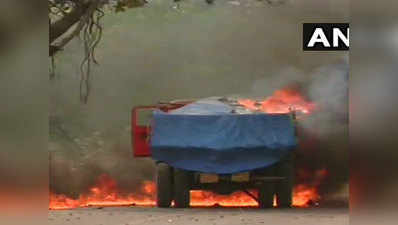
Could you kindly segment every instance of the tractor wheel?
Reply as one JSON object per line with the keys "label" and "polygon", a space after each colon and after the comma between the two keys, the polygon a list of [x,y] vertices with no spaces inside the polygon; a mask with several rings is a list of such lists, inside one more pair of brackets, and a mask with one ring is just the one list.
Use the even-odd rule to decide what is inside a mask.
{"label": "tractor wheel", "polygon": [[261,186],[258,190],[258,198],[259,208],[271,208],[273,207],[274,197],[274,191],[275,185],[272,183],[265,183],[261,185]]}
{"label": "tractor wheel", "polygon": [[290,208],[292,205],[292,198],[294,182],[294,164],[293,155],[292,153],[283,161],[281,161],[277,167],[277,175],[286,178],[280,182],[277,183],[276,186],[277,206],[280,208]]}
{"label": "tractor wheel", "polygon": [[158,163],[157,166],[156,180],[157,190],[157,206],[159,207],[166,208],[170,207],[173,197],[172,181],[173,177],[173,172],[171,167],[165,163]]}
{"label": "tractor wheel", "polygon": [[187,171],[179,169],[174,169],[174,194],[175,192],[174,199],[175,207],[178,208],[186,208],[190,206],[190,187],[191,181],[190,183],[191,178],[190,173]]}

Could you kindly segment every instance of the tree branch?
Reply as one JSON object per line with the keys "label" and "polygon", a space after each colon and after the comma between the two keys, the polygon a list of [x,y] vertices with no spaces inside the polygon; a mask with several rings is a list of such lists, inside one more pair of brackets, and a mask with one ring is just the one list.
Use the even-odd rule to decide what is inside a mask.
{"label": "tree branch", "polygon": [[72,32],[64,38],[59,41],[59,42],[51,44],[49,48],[49,56],[51,57],[57,52],[60,50],[62,50],[62,48],[76,36],[78,35],[84,26],[84,22],[82,21],[80,21],[76,26]]}
{"label": "tree branch", "polygon": [[[58,21],[50,26],[50,35],[49,52],[49,56],[51,57],[60,50],[69,42],[76,36],[77,36],[80,32],[89,18],[91,17],[92,13],[96,10],[100,3],[100,1],[90,1],[90,2],[75,8],[72,12],[65,16],[62,20]],[[55,43],[57,39],[63,36],[64,35],[66,36],[59,41]],[[74,25],[75,29],[71,32],[68,32]]]}
{"label": "tree branch", "polygon": [[50,25],[49,38],[49,42],[50,44],[55,40],[65,33],[75,24],[79,21],[84,14],[86,14],[89,9],[91,4],[97,4],[97,2],[88,2],[90,3],[83,4],[80,6],[74,8],[71,12],[66,15],[61,19]]}

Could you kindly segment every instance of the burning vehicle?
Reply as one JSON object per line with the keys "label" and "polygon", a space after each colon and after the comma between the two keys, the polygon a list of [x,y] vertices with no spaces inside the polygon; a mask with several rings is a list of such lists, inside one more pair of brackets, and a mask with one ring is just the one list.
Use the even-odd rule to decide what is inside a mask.
{"label": "burning vehicle", "polygon": [[[131,116],[131,133],[126,134],[132,138],[134,157],[140,162],[145,162],[145,170],[151,173],[150,177],[143,178],[132,189],[112,173],[102,172],[76,197],[53,188],[50,193],[49,209],[67,209],[83,207],[129,206],[196,207],[276,207],[289,207],[291,200],[294,207],[309,207],[318,205],[322,198],[322,187],[328,186],[329,168],[319,158],[322,151],[317,151],[320,147],[316,137],[302,126],[306,120],[312,118],[315,113],[319,111],[319,107],[295,89],[287,88],[275,91],[271,96],[260,98],[213,98],[198,100],[163,102],[150,106],[138,106],[133,109]],[[163,139],[180,144],[180,148],[171,148],[169,142],[162,148]],[[179,180],[183,186],[176,187],[176,175]],[[263,148],[265,139],[272,148]],[[293,184],[293,199],[290,198]],[[157,173],[156,180],[151,176]],[[314,166],[313,161],[320,162]],[[152,161],[158,162],[155,167]],[[175,131],[179,126],[183,127],[179,130]],[[209,147],[213,143],[213,150]],[[278,142],[284,144],[278,146]]]}
{"label": "burning vehicle", "polygon": [[[135,157],[152,157],[156,162],[156,206],[161,207],[171,207],[185,208],[190,206],[191,190],[209,190],[218,194],[226,195],[238,191],[242,191],[255,200],[260,208],[270,208],[276,205],[283,208],[292,206],[292,199],[294,183],[294,156],[297,145],[296,113],[307,113],[311,106],[297,109],[284,106],[280,110],[276,109],[270,112],[265,110],[267,102],[221,97],[214,97],[193,101],[173,101],[150,106],[136,106],[132,112],[132,130],[133,152]],[[152,118],[142,124],[144,112]]]}

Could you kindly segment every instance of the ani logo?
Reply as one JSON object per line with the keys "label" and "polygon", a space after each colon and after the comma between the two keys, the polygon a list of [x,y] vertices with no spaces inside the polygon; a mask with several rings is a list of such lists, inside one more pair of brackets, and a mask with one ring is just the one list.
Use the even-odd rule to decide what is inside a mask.
{"label": "ani logo", "polygon": [[345,51],[349,50],[349,23],[303,23],[303,51]]}

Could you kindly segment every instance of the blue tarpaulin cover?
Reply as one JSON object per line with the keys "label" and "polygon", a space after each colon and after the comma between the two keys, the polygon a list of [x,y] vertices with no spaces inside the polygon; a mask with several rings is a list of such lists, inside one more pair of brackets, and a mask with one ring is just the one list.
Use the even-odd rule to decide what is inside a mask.
{"label": "blue tarpaulin cover", "polygon": [[168,113],[160,111],[154,111],[153,118],[153,131],[151,140],[152,156],[155,160],[165,162],[176,168],[207,173],[230,174],[248,171],[267,167],[277,162],[296,146],[297,142],[294,132],[294,126],[289,115],[285,114],[239,114],[233,113],[233,106],[214,100],[204,100],[189,104],[183,107]]}

